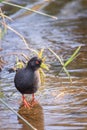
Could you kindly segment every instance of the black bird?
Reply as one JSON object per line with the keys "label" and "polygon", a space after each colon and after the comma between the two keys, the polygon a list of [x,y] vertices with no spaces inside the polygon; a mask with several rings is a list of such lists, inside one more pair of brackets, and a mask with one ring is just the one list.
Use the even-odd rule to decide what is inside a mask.
{"label": "black bird", "polygon": [[24,94],[32,94],[32,103],[35,103],[34,93],[37,91],[40,86],[40,77],[38,69],[39,69],[42,63],[42,60],[37,57],[33,57],[33,58],[29,60],[25,68],[19,69],[16,74],[14,80],[15,86],[17,89],[22,95],[22,99],[25,107],[26,107],[30,108],[31,106],[32,105],[28,102],[27,101],[25,98]]}

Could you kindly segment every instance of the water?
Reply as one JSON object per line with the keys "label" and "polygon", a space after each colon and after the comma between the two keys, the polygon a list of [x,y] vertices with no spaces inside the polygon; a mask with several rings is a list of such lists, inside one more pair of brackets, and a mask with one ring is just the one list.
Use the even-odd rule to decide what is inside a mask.
{"label": "water", "polygon": [[[50,72],[46,72],[47,76],[45,84],[42,86],[36,94],[36,97],[39,103],[38,105],[34,106],[34,108],[29,111],[24,108],[21,104],[21,96],[19,92],[15,89],[13,81],[15,73],[9,73],[6,69],[13,66],[15,62],[14,54],[12,55],[13,52],[16,53],[22,52],[32,57],[32,52],[27,50],[25,45],[21,39],[17,35],[10,31],[6,34],[1,43],[3,50],[0,54],[5,55],[4,59],[9,63],[5,65],[1,73],[0,80],[0,86],[1,86],[0,90],[2,93],[3,100],[5,101],[34,126],[39,130],[87,130],[87,28],[87,0],[64,0],[59,1],[55,0],[51,0],[47,2],[38,0],[38,1],[27,1],[18,0],[20,1],[15,1],[17,4],[26,5],[29,7],[37,8],[42,12],[54,15],[58,17],[58,21],[38,14],[27,12],[23,10],[19,10],[16,8],[11,8],[8,5],[11,11],[9,12],[8,8],[5,7],[6,12],[15,20],[13,22],[9,22],[9,25],[21,33],[27,41],[30,48],[38,49],[45,48],[44,56],[46,53],[47,59],[47,63],[51,64]],[[12,112],[5,107],[1,102],[0,105],[0,130],[25,130],[23,129],[29,130],[29,127]],[[78,46],[82,46],[78,56],[67,68],[71,75],[73,81],[72,85],[63,71],[60,76],[55,76],[57,71],[58,73],[61,67],[60,64],[54,56],[48,50],[49,47],[62,57],[65,61],[71,56],[74,51]]]}

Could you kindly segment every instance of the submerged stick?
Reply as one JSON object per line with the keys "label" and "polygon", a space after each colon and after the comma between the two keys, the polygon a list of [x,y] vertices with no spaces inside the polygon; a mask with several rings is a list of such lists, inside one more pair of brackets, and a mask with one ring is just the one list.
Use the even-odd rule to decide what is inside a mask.
{"label": "submerged stick", "polygon": [[0,98],[0,102],[1,102],[14,113],[22,120],[33,130],[38,130],[34,127],[25,119],[13,109],[4,101]]}

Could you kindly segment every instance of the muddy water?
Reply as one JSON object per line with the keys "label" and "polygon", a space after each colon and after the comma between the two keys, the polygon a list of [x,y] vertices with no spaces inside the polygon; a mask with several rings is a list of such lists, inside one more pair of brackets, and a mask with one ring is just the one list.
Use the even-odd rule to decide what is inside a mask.
{"label": "muddy water", "polygon": [[[41,0],[35,1],[31,1],[31,2],[19,0],[20,1],[14,1],[18,4],[25,5],[32,8],[42,11],[42,12],[54,15],[58,17],[58,21],[53,19],[33,13],[22,10],[18,10],[17,8],[13,8],[9,6],[3,6],[3,10],[6,10],[7,14],[15,20],[12,22],[8,22],[10,26],[17,30],[24,36],[27,41],[28,45],[32,48],[37,49],[45,48],[45,53],[43,54],[47,56],[47,63],[51,64],[50,72],[46,72],[47,76],[45,84],[42,86],[36,94],[36,97],[39,103],[38,105],[34,106],[34,108],[29,111],[24,108],[21,104],[21,97],[20,93],[16,91],[13,81],[14,77],[14,73],[9,73],[6,69],[13,66],[15,62],[14,55],[7,55],[16,52],[22,52],[32,57],[32,52],[27,50],[23,42],[17,35],[10,31],[6,34],[1,43],[3,50],[0,55],[5,55],[4,59],[9,62],[5,66],[3,70],[0,74],[0,90],[2,93],[2,98],[21,115],[27,120],[35,127],[39,130],[87,130],[87,1],[85,0],[65,0],[58,1],[58,0],[40,1]],[[0,104],[0,130],[30,130],[28,126],[21,120],[12,112],[5,107],[1,102]],[[59,76],[54,76],[59,72],[61,67],[60,64],[53,55],[48,51],[48,47],[52,48],[56,53],[63,57],[65,61],[70,57],[73,52],[78,46],[82,46],[78,56],[67,68],[71,75],[73,82],[74,83],[70,84],[69,80],[63,71]]]}

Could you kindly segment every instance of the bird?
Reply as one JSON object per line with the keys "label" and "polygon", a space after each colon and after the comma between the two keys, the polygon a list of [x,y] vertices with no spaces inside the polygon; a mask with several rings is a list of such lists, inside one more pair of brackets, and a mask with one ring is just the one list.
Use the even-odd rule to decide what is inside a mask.
{"label": "bird", "polygon": [[[42,59],[41,59],[37,57],[34,57],[30,59],[27,64],[26,67],[19,69],[16,73],[14,79],[14,83],[16,88],[22,95],[22,100],[25,107],[31,108],[35,103],[36,102],[35,99],[34,93],[36,93],[36,92],[40,86],[41,84],[39,71],[38,71],[41,66],[42,62]],[[25,94],[32,94],[32,98],[31,102],[33,103],[29,103],[26,99],[24,95]]]}

